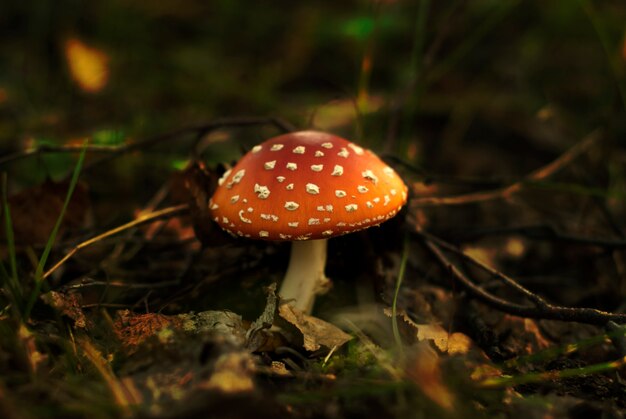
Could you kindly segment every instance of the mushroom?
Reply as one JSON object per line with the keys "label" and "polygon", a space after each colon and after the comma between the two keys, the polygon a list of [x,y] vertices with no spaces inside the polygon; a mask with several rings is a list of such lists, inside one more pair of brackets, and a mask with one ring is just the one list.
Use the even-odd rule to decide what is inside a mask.
{"label": "mushroom", "polygon": [[314,131],[300,131],[277,136],[255,146],[230,170],[223,175],[214,194],[208,203],[213,220],[231,236],[274,241],[292,241],[290,262],[279,292],[280,298],[307,314],[311,312],[315,296],[327,281],[324,273],[326,258],[327,239],[377,225],[395,216],[407,200],[407,187],[397,173],[370,151],[335,135]]}

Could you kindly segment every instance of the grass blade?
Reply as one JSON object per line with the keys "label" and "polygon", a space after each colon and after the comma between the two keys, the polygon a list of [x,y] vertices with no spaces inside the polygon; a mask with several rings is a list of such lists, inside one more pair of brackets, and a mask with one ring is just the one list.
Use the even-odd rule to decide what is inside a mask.
{"label": "grass blade", "polygon": [[54,243],[68,206],[78,181],[81,170],[85,159],[87,148],[87,142],[85,142],[73,172],[69,187],[65,199],[62,209],[43,251],[34,275],[35,287],[32,292],[24,312],[24,319],[28,318],[38,296],[41,290],[44,269]]}

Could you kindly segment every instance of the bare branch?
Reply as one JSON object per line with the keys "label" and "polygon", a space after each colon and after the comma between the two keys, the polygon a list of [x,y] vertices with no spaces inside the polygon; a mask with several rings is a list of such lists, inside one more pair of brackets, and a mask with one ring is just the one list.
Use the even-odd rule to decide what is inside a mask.
{"label": "bare branch", "polygon": [[[591,308],[564,307],[548,303],[541,297],[528,290],[511,278],[489,267],[457,249],[452,245],[427,233],[418,232],[419,236],[423,239],[426,245],[435,256],[443,267],[472,295],[486,304],[506,313],[529,318],[558,320],[600,325],[605,325],[610,321],[621,324],[626,323],[626,314],[607,312]],[[444,250],[451,251],[487,271],[522,293],[535,304],[532,305],[523,305],[511,302],[494,295],[480,287],[455,265],[445,254]]]}

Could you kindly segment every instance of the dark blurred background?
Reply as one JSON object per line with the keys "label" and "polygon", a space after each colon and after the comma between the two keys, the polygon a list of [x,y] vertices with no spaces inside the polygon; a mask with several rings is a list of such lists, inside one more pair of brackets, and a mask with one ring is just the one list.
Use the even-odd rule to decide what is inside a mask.
{"label": "dark blurred background", "polygon": [[[270,1],[240,2],[228,0],[113,0],[107,1],[43,0],[0,3],[0,150],[1,154],[50,142],[65,144],[88,138],[95,144],[118,144],[224,116],[280,116],[300,128],[313,127],[337,132],[379,151],[391,153],[440,172],[469,175],[519,176],[558,154],[594,129],[602,128],[610,138],[622,139],[626,131],[626,42],[626,3],[620,0],[598,1],[585,0],[552,2],[511,0],[381,1]],[[10,166],[15,182],[29,184],[67,170],[71,157],[60,155]],[[167,149],[168,157],[152,164],[176,167],[185,156],[185,145]],[[256,129],[237,139],[246,148],[276,131]],[[209,153],[208,160],[236,159],[241,148],[232,147],[223,153]],[[502,152],[510,153],[511,159],[499,159]],[[500,163],[481,164],[492,157]]]}

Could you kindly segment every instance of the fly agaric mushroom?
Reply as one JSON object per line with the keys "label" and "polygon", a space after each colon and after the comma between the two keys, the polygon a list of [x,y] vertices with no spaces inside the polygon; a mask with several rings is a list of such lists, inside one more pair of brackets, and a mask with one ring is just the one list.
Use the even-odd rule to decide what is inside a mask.
{"label": "fly agaric mushroom", "polygon": [[407,187],[394,170],[383,162],[373,153],[335,135],[314,131],[301,131],[274,137],[254,147],[230,170],[223,175],[209,205],[213,220],[232,236],[274,241],[293,241],[288,269],[279,292],[280,297],[305,313],[311,313],[315,295],[327,280],[324,274],[327,239],[377,225],[395,216],[407,200]]}

